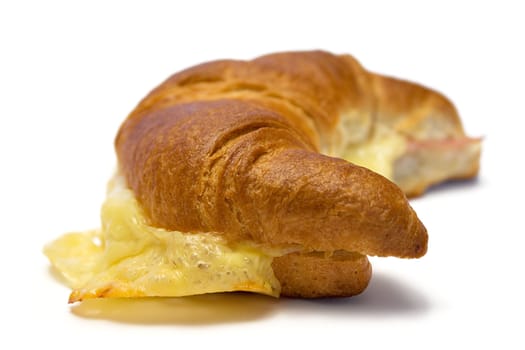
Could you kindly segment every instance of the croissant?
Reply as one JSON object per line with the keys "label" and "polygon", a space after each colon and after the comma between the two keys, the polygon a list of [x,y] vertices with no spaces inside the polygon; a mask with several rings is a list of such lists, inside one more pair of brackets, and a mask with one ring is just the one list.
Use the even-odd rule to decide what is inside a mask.
{"label": "croissant", "polygon": [[227,291],[252,291],[276,296],[315,297],[357,295],[365,289],[371,277],[371,267],[367,256],[422,257],[427,249],[427,231],[407,201],[407,196],[421,195],[429,186],[448,179],[473,177],[478,172],[481,140],[466,137],[454,106],[442,95],[421,86],[368,72],[351,56],[314,51],[270,54],[250,61],[222,60],[199,65],[173,75],[144,98],[122,124],[115,141],[119,171],[108,187],[108,198],[102,208],[102,229],[69,234],[46,246],[44,251],[73,287],[70,302],[96,297],[175,296]]}

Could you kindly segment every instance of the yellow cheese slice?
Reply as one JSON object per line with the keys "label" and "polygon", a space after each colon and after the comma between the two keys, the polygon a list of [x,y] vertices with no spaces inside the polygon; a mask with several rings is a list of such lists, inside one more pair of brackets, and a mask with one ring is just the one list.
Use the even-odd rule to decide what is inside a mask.
{"label": "yellow cheese slice", "polygon": [[110,183],[107,198],[102,207],[101,216],[102,225],[101,229],[78,233],[69,233],[44,247],[44,252],[54,266],[64,277],[73,290],[70,296],[70,303],[90,298],[109,297],[176,296],[183,296],[217,292],[246,291],[278,296],[280,292],[280,285],[273,273],[271,265],[273,257],[289,253],[290,249],[265,248],[249,242],[244,242],[233,245],[217,234],[209,233],[186,233],[166,230],[149,226],[132,191],[125,186],[123,178],[118,176]]}
{"label": "yellow cheese slice", "polygon": [[372,136],[366,141],[357,145],[349,145],[343,153],[344,159],[354,164],[362,166],[382,175],[392,181],[394,178],[394,165],[397,159],[401,157],[406,152],[407,146],[406,138],[396,132],[377,126]]}

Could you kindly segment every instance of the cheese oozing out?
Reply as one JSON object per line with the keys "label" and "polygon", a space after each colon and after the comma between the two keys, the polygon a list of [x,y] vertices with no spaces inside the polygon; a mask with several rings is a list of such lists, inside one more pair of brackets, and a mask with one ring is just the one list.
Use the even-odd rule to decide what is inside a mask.
{"label": "cheese oozing out", "polygon": [[362,166],[382,175],[392,181],[394,178],[394,165],[396,160],[406,153],[407,147],[407,142],[405,137],[394,131],[383,127],[377,126],[369,139],[361,143],[354,145],[349,145],[343,152],[342,158],[354,164]]}
{"label": "cheese oozing out", "polygon": [[73,291],[70,296],[70,303],[90,298],[109,297],[182,296],[219,292],[242,291],[254,292],[279,297],[280,285],[273,273],[271,265],[274,257],[286,254],[294,250],[290,248],[271,248],[263,247],[251,242],[229,243],[221,235],[210,233],[186,233],[153,227],[149,225],[132,191],[125,186],[125,180],[120,176],[116,176],[109,184],[107,197],[102,207],[101,214],[102,225],[100,229],[77,233],[66,234],[46,246],[44,252],[54,266],[63,276]]}
{"label": "cheese oozing out", "polygon": [[391,181],[395,182],[406,194],[412,196],[420,194],[429,186],[449,179],[460,178],[468,178],[474,175],[479,167],[479,160],[481,149],[481,139],[462,136],[451,138],[429,138],[421,140],[408,137],[397,131],[378,125],[368,139],[361,143],[348,145],[342,152],[342,158],[354,164],[362,166],[382,175]]}

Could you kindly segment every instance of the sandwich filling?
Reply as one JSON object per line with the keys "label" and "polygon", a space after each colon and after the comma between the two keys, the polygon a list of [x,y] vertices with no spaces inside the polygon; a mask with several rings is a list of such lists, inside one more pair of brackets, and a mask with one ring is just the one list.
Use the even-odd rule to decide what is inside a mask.
{"label": "sandwich filling", "polygon": [[352,145],[348,145],[342,153],[342,158],[354,164],[362,166],[382,175],[392,181],[394,178],[394,166],[395,160],[401,157],[407,151],[407,142],[406,137],[394,131],[377,126],[372,134],[368,139],[361,143]]}
{"label": "sandwich filling", "polygon": [[[46,246],[44,252],[57,270],[73,290],[68,301],[75,302],[90,298],[110,297],[183,296],[220,292],[243,291],[260,293],[276,297],[280,294],[281,286],[274,274],[272,263],[274,258],[294,252],[304,252],[302,247],[269,247],[251,242],[230,243],[220,234],[211,232],[191,233],[168,230],[150,226],[133,192],[127,186],[123,177],[117,174],[109,183],[106,199],[101,208],[101,229],[66,234]],[[479,155],[480,139],[435,140],[431,142],[411,141],[401,134],[385,130],[377,130],[365,143],[346,148],[343,159],[368,168],[398,183],[406,193],[417,193],[417,185],[423,181],[431,183],[439,181],[444,174],[438,169],[451,169],[451,164],[459,164],[453,168],[458,176],[470,170],[462,168],[465,158],[472,159]],[[430,171],[414,171],[413,167]]]}
{"label": "sandwich filling", "polygon": [[349,145],[342,153],[342,158],[352,163],[369,169],[383,176],[397,184],[408,196],[421,194],[427,186],[439,183],[448,179],[471,177],[478,171],[481,148],[481,138],[462,137],[439,139],[418,140],[412,139],[401,133],[382,127],[378,126],[368,140],[356,145]]}
{"label": "sandwich filling", "polygon": [[107,197],[101,209],[101,228],[84,232],[66,234],[45,247],[44,252],[72,289],[69,301],[74,302],[90,298],[107,297],[180,296],[219,292],[242,291],[255,292],[277,297],[280,292],[280,285],[274,274],[271,266],[273,258],[290,253],[294,249],[286,248],[263,247],[252,242],[242,242],[233,245],[216,233],[186,233],[153,227],[149,225],[132,191],[126,187],[124,177],[116,176],[109,184]]}

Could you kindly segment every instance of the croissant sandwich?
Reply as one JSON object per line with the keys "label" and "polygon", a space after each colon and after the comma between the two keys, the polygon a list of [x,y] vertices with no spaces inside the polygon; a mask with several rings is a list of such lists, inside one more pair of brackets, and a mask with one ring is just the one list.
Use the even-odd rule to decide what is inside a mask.
{"label": "croissant sandwich", "polygon": [[479,169],[480,140],[466,137],[454,106],[439,93],[418,85],[368,72],[351,56],[315,51],[270,54],[250,61],[222,60],[198,65],[173,75],[144,98],[122,124],[115,141],[119,169],[108,184],[107,198],[102,206],[100,230],[66,234],[45,247],[45,253],[72,288],[70,302],[102,297],[178,296],[217,292],[242,291],[299,297],[351,296],[363,292],[372,276],[368,256],[422,257],[427,249],[427,231],[407,201],[407,196],[420,195],[430,186],[448,179],[474,177]]}

